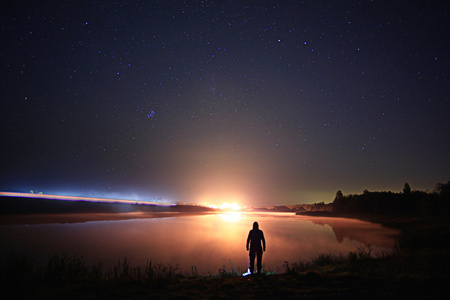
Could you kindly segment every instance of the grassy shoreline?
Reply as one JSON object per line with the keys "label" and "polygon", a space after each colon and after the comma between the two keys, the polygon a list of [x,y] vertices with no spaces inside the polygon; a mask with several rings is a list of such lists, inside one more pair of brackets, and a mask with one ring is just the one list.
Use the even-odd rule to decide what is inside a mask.
{"label": "grassy shoreline", "polygon": [[128,268],[125,262],[120,263],[106,277],[96,273],[96,267],[81,269],[78,259],[69,258],[61,270],[61,258],[57,259],[41,276],[37,277],[30,273],[15,274],[2,279],[2,290],[7,299],[144,299],[152,298],[171,299],[181,298],[186,299],[227,299],[231,298],[246,299],[260,298],[265,299],[282,298],[287,299],[302,298],[306,299],[341,298],[349,298],[354,299],[363,297],[371,299],[407,297],[411,299],[432,298],[440,298],[449,292],[445,287],[447,282],[444,278],[419,276],[402,272],[392,273],[392,268],[404,268],[404,266],[398,266],[395,257],[369,258],[363,253],[354,253],[346,257],[334,257],[327,255],[318,256],[315,260],[302,265],[296,264],[287,266],[285,274],[264,275],[243,277],[235,274],[225,273],[216,276],[182,275],[171,269],[164,269],[164,266],[158,266],[152,271],[145,269]]}

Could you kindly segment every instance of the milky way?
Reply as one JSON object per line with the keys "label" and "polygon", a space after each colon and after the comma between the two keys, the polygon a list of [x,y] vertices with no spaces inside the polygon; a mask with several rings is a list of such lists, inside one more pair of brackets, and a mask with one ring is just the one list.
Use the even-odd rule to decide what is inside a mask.
{"label": "milky way", "polygon": [[185,202],[220,202],[232,198],[249,205],[332,201],[338,188],[345,193],[359,193],[366,189],[399,191],[407,181],[413,189],[433,189],[434,184],[450,180],[450,86],[448,81],[450,65],[450,21],[448,5],[437,1],[373,1],[137,1],[22,1],[18,4],[2,4],[1,13],[1,158],[0,191],[26,191],[30,189],[50,193],[59,190],[79,191],[80,195],[126,191]]}

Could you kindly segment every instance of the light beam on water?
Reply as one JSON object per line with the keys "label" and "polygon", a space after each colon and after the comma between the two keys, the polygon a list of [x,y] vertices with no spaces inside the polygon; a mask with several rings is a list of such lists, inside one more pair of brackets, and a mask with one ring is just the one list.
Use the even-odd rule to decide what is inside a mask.
{"label": "light beam on water", "polygon": [[383,252],[388,252],[394,247],[397,231],[381,227],[380,225],[351,219],[296,216],[288,213],[268,214],[229,212],[227,213],[190,216],[123,220],[117,221],[99,221],[69,224],[7,225],[0,226],[0,242],[3,246],[0,250],[1,256],[8,255],[12,252],[31,255],[44,260],[54,253],[71,253],[85,256],[87,262],[97,260],[109,266],[126,256],[133,265],[144,265],[149,258],[154,264],[178,266],[187,273],[194,265],[200,274],[217,274],[219,269],[234,270],[242,275],[248,269],[248,253],[245,248],[246,239],[254,221],[258,222],[267,242],[267,250],[263,256],[264,268],[270,272],[284,272],[285,261],[292,263],[310,259],[322,253],[345,254],[360,247],[365,248],[371,247],[374,255]]}

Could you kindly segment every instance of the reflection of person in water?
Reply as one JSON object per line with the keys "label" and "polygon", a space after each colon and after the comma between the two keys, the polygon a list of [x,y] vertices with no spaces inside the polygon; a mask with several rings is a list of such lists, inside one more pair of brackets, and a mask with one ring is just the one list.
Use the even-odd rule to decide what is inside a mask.
{"label": "reflection of person in water", "polygon": [[[262,231],[258,228],[259,226],[257,222],[253,222],[253,229],[249,233],[247,240],[246,247],[249,252],[250,260],[250,272],[252,275],[254,270],[254,266],[255,254],[257,258],[257,271],[258,275],[261,271],[262,265],[262,254],[266,249],[266,245],[264,235]],[[263,248],[261,245],[261,240],[263,244]],[[249,242],[250,244],[250,250],[249,247]]]}

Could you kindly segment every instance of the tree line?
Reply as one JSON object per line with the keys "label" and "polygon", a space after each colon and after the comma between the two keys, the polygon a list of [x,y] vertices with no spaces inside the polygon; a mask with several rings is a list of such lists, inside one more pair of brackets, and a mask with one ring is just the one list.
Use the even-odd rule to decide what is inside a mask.
{"label": "tree line", "polygon": [[447,213],[450,206],[450,180],[446,184],[438,183],[432,192],[418,191],[412,191],[410,185],[405,182],[403,191],[398,193],[390,192],[370,192],[366,190],[361,194],[356,194],[344,195],[342,191],[338,190],[332,204],[333,212],[341,214],[359,214],[394,215],[398,216],[407,215],[432,215],[439,216]]}

